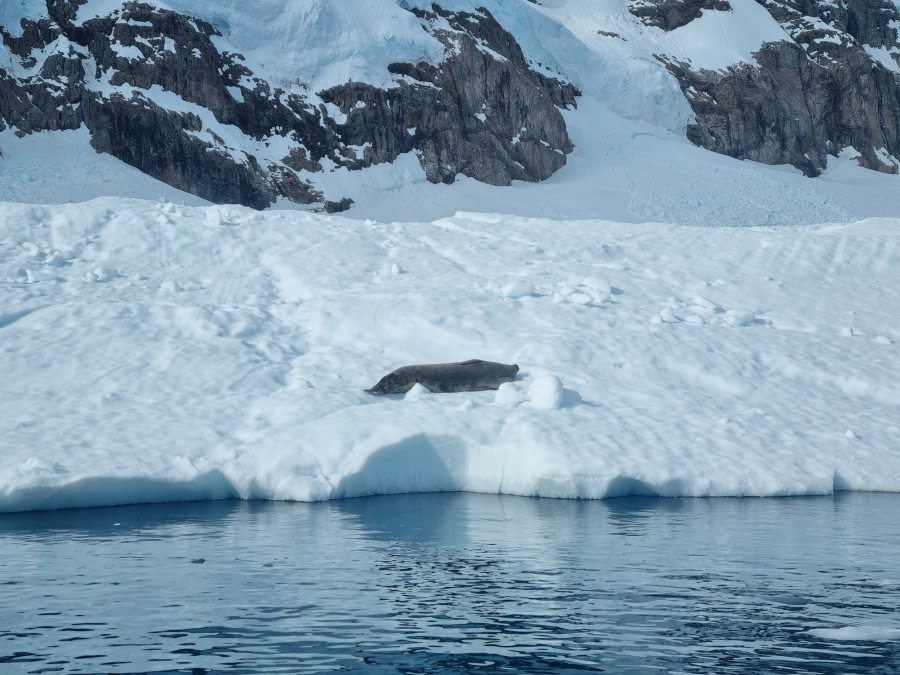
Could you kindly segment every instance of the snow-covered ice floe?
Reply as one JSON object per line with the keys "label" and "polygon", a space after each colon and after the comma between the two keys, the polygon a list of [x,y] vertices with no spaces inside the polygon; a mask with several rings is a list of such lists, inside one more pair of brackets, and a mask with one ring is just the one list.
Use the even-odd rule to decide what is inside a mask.
{"label": "snow-covered ice floe", "polygon": [[[721,228],[588,221],[566,222],[464,213],[431,223],[379,223],[310,214],[105,198],[86,203],[55,206],[0,203],[0,511],[226,497],[317,500],[381,493],[458,490],[568,498],[600,498],[627,495],[701,496],[826,494],[836,490],[900,490],[900,220],[876,219],[811,227]],[[496,391],[433,395],[420,387],[404,396],[373,397],[362,390],[399,365],[475,359],[520,364],[518,379]]]}

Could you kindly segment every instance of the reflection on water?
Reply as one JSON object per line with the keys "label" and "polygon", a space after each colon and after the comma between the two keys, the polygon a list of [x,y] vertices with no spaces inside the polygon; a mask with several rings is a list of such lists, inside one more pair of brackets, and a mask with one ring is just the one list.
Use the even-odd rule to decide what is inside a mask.
{"label": "reflection on water", "polygon": [[900,672],[900,641],[837,641],[815,636],[810,630],[854,626],[900,629],[900,527],[896,522],[900,495],[846,493],[831,497],[779,499],[683,499],[629,498],[601,501],[544,500],[469,494],[400,495],[314,504],[211,502],[0,515],[0,672],[280,672],[365,671],[386,672],[565,672],[606,670],[616,672]]}

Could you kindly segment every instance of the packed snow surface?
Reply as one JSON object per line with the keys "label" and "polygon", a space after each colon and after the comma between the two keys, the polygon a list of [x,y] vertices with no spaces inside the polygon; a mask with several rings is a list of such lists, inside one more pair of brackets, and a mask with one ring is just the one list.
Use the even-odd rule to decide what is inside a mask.
{"label": "packed snow surface", "polygon": [[[383,223],[303,213],[106,198],[59,207],[0,202],[0,511],[227,497],[315,500],[379,493],[445,490],[588,498],[641,494],[681,496],[822,494],[838,489],[900,491],[900,220],[882,218],[830,225],[741,228],[536,219],[465,213],[427,223]],[[472,358],[520,364],[518,379],[497,391],[433,395],[420,386],[405,395],[375,397],[362,391],[397,366]]]}

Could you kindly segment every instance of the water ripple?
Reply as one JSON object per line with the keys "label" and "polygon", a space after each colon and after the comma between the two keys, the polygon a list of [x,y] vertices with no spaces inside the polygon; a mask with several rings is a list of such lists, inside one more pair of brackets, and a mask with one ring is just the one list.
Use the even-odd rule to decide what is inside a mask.
{"label": "water ripple", "polygon": [[[321,504],[216,503],[145,506],[0,516],[0,660],[3,673],[160,673],[451,672],[682,672],[887,673],[900,671],[900,641],[876,637],[898,635],[900,596],[900,538],[891,536],[900,495],[863,495],[767,500],[675,500],[635,498],[602,502],[574,502],[460,494],[387,496]],[[841,628],[882,627],[867,640],[826,639],[820,635],[859,634]]]}

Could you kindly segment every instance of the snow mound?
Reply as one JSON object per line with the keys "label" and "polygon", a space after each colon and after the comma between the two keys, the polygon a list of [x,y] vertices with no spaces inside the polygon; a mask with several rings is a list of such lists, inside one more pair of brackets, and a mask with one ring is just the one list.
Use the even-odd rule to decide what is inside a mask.
{"label": "snow mound", "polygon": [[[382,223],[301,213],[105,198],[86,203],[57,206],[0,203],[0,511],[228,497],[315,500],[379,493],[454,490],[570,498],[598,498],[635,494],[672,496],[801,495],[846,490],[900,491],[900,219],[877,219],[815,227],[712,228],[599,221],[557,221],[468,213],[430,223]],[[404,397],[373,397],[362,390],[398,364],[460,361],[473,358],[520,364],[519,378],[495,391],[435,395],[416,388]],[[534,292],[512,300],[497,289],[526,272]],[[565,289],[591,296],[591,302],[558,301]]]}
{"label": "snow mound", "polygon": [[556,375],[543,375],[534,379],[528,389],[528,399],[532,407],[543,410],[555,410],[561,408],[563,401],[563,389],[562,382]]}

